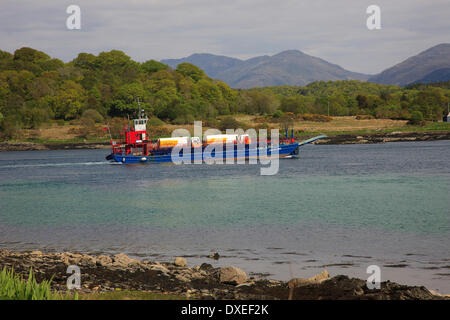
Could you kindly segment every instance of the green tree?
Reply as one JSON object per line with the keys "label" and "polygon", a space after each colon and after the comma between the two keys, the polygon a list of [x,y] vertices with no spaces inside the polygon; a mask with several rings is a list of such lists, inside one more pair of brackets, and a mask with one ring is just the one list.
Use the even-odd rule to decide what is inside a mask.
{"label": "green tree", "polygon": [[197,82],[196,87],[197,88],[201,98],[207,101],[212,104],[216,104],[220,102],[222,99],[222,93],[218,86],[216,85],[212,82],[205,79],[202,79]]}
{"label": "green tree", "polygon": [[438,88],[430,87],[419,92],[416,101],[421,107],[421,110],[425,119],[428,120],[437,120],[441,119],[445,104],[445,99],[442,93],[442,89]]}
{"label": "green tree", "polygon": [[176,87],[165,87],[158,91],[154,96],[154,112],[158,118],[165,120],[174,120],[177,116],[177,109],[174,109],[180,101],[180,98],[177,93]]}
{"label": "green tree", "polygon": [[8,70],[12,68],[13,68],[13,57],[14,57],[11,53],[4,51],[0,50],[0,70]]}
{"label": "green tree", "polygon": [[411,113],[411,117],[408,123],[414,125],[419,125],[423,124],[424,119],[423,114],[419,111],[414,111]]}
{"label": "green tree", "polygon": [[146,93],[141,83],[133,82],[134,83],[125,84],[120,87],[115,95],[114,99],[111,103],[111,114],[117,116],[124,116],[128,114],[134,116],[139,110],[138,98],[141,103],[141,108],[148,110],[149,106],[145,103]]}
{"label": "green tree", "polygon": [[253,114],[257,113],[262,114],[272,114],[280,106],[280,102],[272,92],[268,91],[249,91],[248,94],[247,108],[247,112]]}
{"label": "green tree", "polygon": [[39,106],[39,103],[35,103],[33,107],[28,108],[24,110],[22,117],[25,123],[25,126],[33,129],[38,128],[44,123],[48,122],[50,119],[52,115],[51,111],[49,109],[43,108]]}
{"label": "green tree", "polygon": [[13,70],[9,71],[5,71],[0,74],[0,80],[5,81],[8,85],[10,92],[19,95],[24,99],[30,98],[29,93],[30,93],[29,88],[32,82],[35,77],[32,73],[27,70],[16,71]]}
{"label": "green tree", "polygon": [[79,84],[71,80],[64,81],[59,89],[55,95],[53,100],[51,104],[54,113],[57,119],[72,119],[77,118],[80,114],[86,102],[86,93],[83,87]]}
{"label": "green tree", "polygon": [[196,66],[192,64],[188,63],[182,63],[177,66],[176,71],[176,72],[192,79],[196,82],[206,77],[206,76],[202,70]]}
{"label": "green tree", "polygon": [[192,105],[188,102],[182,102],[174,105],[169,112],[169,118],[173,119],[173,123],[176,124],[192,124],[195,119],[194,115],[195,111]]}
{"label": "green tree", "polygon": [[86,109],[82,114],[81,118],[88,118],[92,120],[96,123],[100,123],[105,120],[104,119],[102,115],[96,110],[92,109]]}
{"label": "green tree", "polygon": [[27,70],[38,76],[43,71],[55,70],[63,66],[64,64],[61,60],[57,59],[51,59],[48,55],[43,52],[28,47],[24,47],[19,49],[14,52],[13,62],[15,70]]}
{"label": "green tree", "polygon": [[85,69],[94,70],[97,66],[96,62],[97,60],[96,56],[92,54],[86,53],[79,53],[77,57],[73,61],[72,59],[72,64],[76,67],[80,68],[81,69]]}
{"label": "green tree", "polygon": [[41,76],[34,79],[33,80],[28,87],[30,94],[33,99],[37,100],[47,95],[54,95],[57,89],[57,86],[55,82],[51,79],[44,77]]}
{"label": "green tree", "polygon": [[346,107],[347,102],[344,95],[340,94],[333,94],[333,95],[329,97],[329,101],[330,115],[333,116],[343,116],[348,115],[348,110]]}
{"label": "green tree", "polygon": [[136,80],[139,73],[140,65],[123,52],[118,50],[112,50],[108,52],[102,52],[96,57],[95,62],[96,69],[100,71],[99,77],[100,77],[102,82],[112,85],[119,85],[126,82],[132,82]]}
{"label": "green tree", "polygon": [[358,105],[359,109],[368,109],[369,106],[367,97],[364,95],[358,95],[356,98]]}
{"label": "green tree", "polygon": [[16,115],[11,115],[4,118],[2,124],[1,122],[0,126],[2,133],[3,138],[9,139],[13,139],[18,137],[23,127],[23,124],[19,114],[14,114]]}
{"label": "green tree", "polygon": [[141,70],[146,73],[154,73],[158,71],[167,69],[169,68],[168,65],[162,63],[154,60],[148,60],[141,64]]}
{"label": "green tree", "polygon": [[283,111],[279,109],[280,110],[276,110],[273,114],[272,117],[275,118],[279,118],[283,116]]}

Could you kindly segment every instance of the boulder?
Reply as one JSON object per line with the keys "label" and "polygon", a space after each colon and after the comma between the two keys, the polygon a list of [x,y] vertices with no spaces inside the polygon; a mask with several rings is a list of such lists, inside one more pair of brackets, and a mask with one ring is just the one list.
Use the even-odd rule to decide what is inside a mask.
{"label": "boulder", "polygon": [[80,263],[82,256],[81,254],[73,253],[69,252],[65,252],[60,255],[60,259],[67,265],[72,264],[76,265],[80,264]]}
{"label": "boulder", "polygon": [[295,278],[291,279],[288,283],[288,287],[291,288],[295,288],[312,284],[318,284],[330,278],[330,276],[327,270],[323,270],[322,272],[312,277],[307,279],[301,278]]}
{"label": "boulder", "polygon": [[219,268],[218,271],[218,276],[219,282],[237,285],[244,283],[247,281],[247,274],[242,270],[236,267],[232,266],[228,266],[228,267]]}
{"label": "boulder", "polygon": [[189,273],[185,272],[184,272],[180,274],[176,274],[175,277],[178,280],[182,282],[190,282],[191,280],[191,275]]}
{"label": "boulder", "polygon": [[174,262],[175,266],[181,267],[185,267],[187,266],[187,262],[185,258],[181,257],[176,257]]}
{"label": "boulder", "polygon": [[99,255],[96,259],[96,264],[100,266],[107,267],[105,266],[110,266],[112,264],[112,260],[111,257],[104,255]]}
{"label": "boulder", "polygon": [[121,253],[113,256],[113,265],[119,267],[126,267],[132,264],[138,264],[139,262],[138,260],[131,258],[129,258],[126,254],[122,253]]}
{"label": "boulder", "polygon": [[329,279],[330,277],[330,276],[327,270],[323,270],[322,272],[308,279],[311,281],[315,282],[320,283],[324,281]]}
{"label": "boulder", "polygon": [[96,264],[96,258],[93,256],[87,254],[83,254],[81,259],[81,263],[85,265],[95,266]]}
{"label": "boulder", "polygon": [[150,265],[148,268],[151,270],[158,271],[163,274],[166,275],[168,275],[170,272],[168,268],[167,268],[163,265],[159,263],[157,263]]}

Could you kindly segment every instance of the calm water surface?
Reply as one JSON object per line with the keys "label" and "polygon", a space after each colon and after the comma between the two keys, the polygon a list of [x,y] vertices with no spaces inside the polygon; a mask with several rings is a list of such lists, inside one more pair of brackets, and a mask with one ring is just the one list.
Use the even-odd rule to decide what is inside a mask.
{"label": "calm water surface", "polygon": [[[376,264],[382,268],[382,280],[388,279],[401,283],[422,285],[444,293],[450,293],[450,141],[436,141],[337,146],[313,145],[302,147],[299,159],[281,160],[279,173],[274,176],[261,176],[257,165],[116,165],[107,163],[104,159],[109,150],[85,150],[8,152],[0,153],[0,247],[15,250],[79,251],[94,253],[113,253],[124,252],[132,256],[169,262],[176,256],[186,256],[190,265],[207,262],[216,266],[237,265],[252,275],[287,280],[292,276],[309,277],[325,268],[333,275],[342,274],[365,278],[367,265]],[[206,257],[213,252],[219,252],[221,257],[217,262]]]}

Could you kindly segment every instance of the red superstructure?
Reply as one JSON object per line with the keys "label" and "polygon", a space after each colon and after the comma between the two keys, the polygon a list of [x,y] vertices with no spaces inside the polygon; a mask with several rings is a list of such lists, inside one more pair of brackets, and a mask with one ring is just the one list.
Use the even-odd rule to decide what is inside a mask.
{"label": "red superstructure", "polygon": [[144,116],[143,111],[140,110],[138,119],[133,119],[133,129],[128,125],[124,128],[124,132],[120,133],[121,136],[124,136],[125,140],[120,142],[111,140],[112,150],[113,148],[113,154],[129,155],[142,156],[148,156],[149,154],[151,141],[146,130],[146,126],[148,118]]}

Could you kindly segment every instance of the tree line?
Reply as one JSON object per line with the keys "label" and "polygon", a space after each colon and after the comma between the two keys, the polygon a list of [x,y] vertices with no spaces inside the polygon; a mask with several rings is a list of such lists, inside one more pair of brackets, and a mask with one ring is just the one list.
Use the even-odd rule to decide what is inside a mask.
{"label": "tree line", "polygon": [[291,112],[297,114],[309,113],[336,116],[366,115],[378,118],[398,119],[409,120],[418,116],[423,120],[432,121],[440,120],[447,111],[447,105],[450,101],[450,81],[430,84],[415,84],[404,88],[392,85],[385,85],[354,80],[345,80],[341,81],[317,81],[302,87],[288,86],[271,87],[252,89],[252,91],[261,92],[271,91],[280,102],[280,110],[284,112]]}
{"label": "tree line", "polygon": [[232,89],[224,82],[209,78],[200,68],[188,63],[182,63],[175,69],[152,59],[141,63],[134,61],[122,51],[114,50],[97,54],[81,53],[74,59],[66,63],[35,49],[24,47],[12,53],[0,50],[0,130],[4,133],[25,128],[38,128],[41,124],[54,120],[64,121],[83,118],[86,113],[97,119],[116,117],[136,116],[139,98],[141,106],[151,117],[175,124],[192,123],[193,119],[213,120],[222,115],[245,114],[278,115],[287,112],[298,114],[318,114],[334,116],[365,114],[380,118],[409,119],[418,114],[425,120],[439,120],[450,100],[450,90],[447,82],[440,85],[418,85],[404,88],[357,81],[315,82],[303,87],[290,86],[270,87],[245,90]]}

